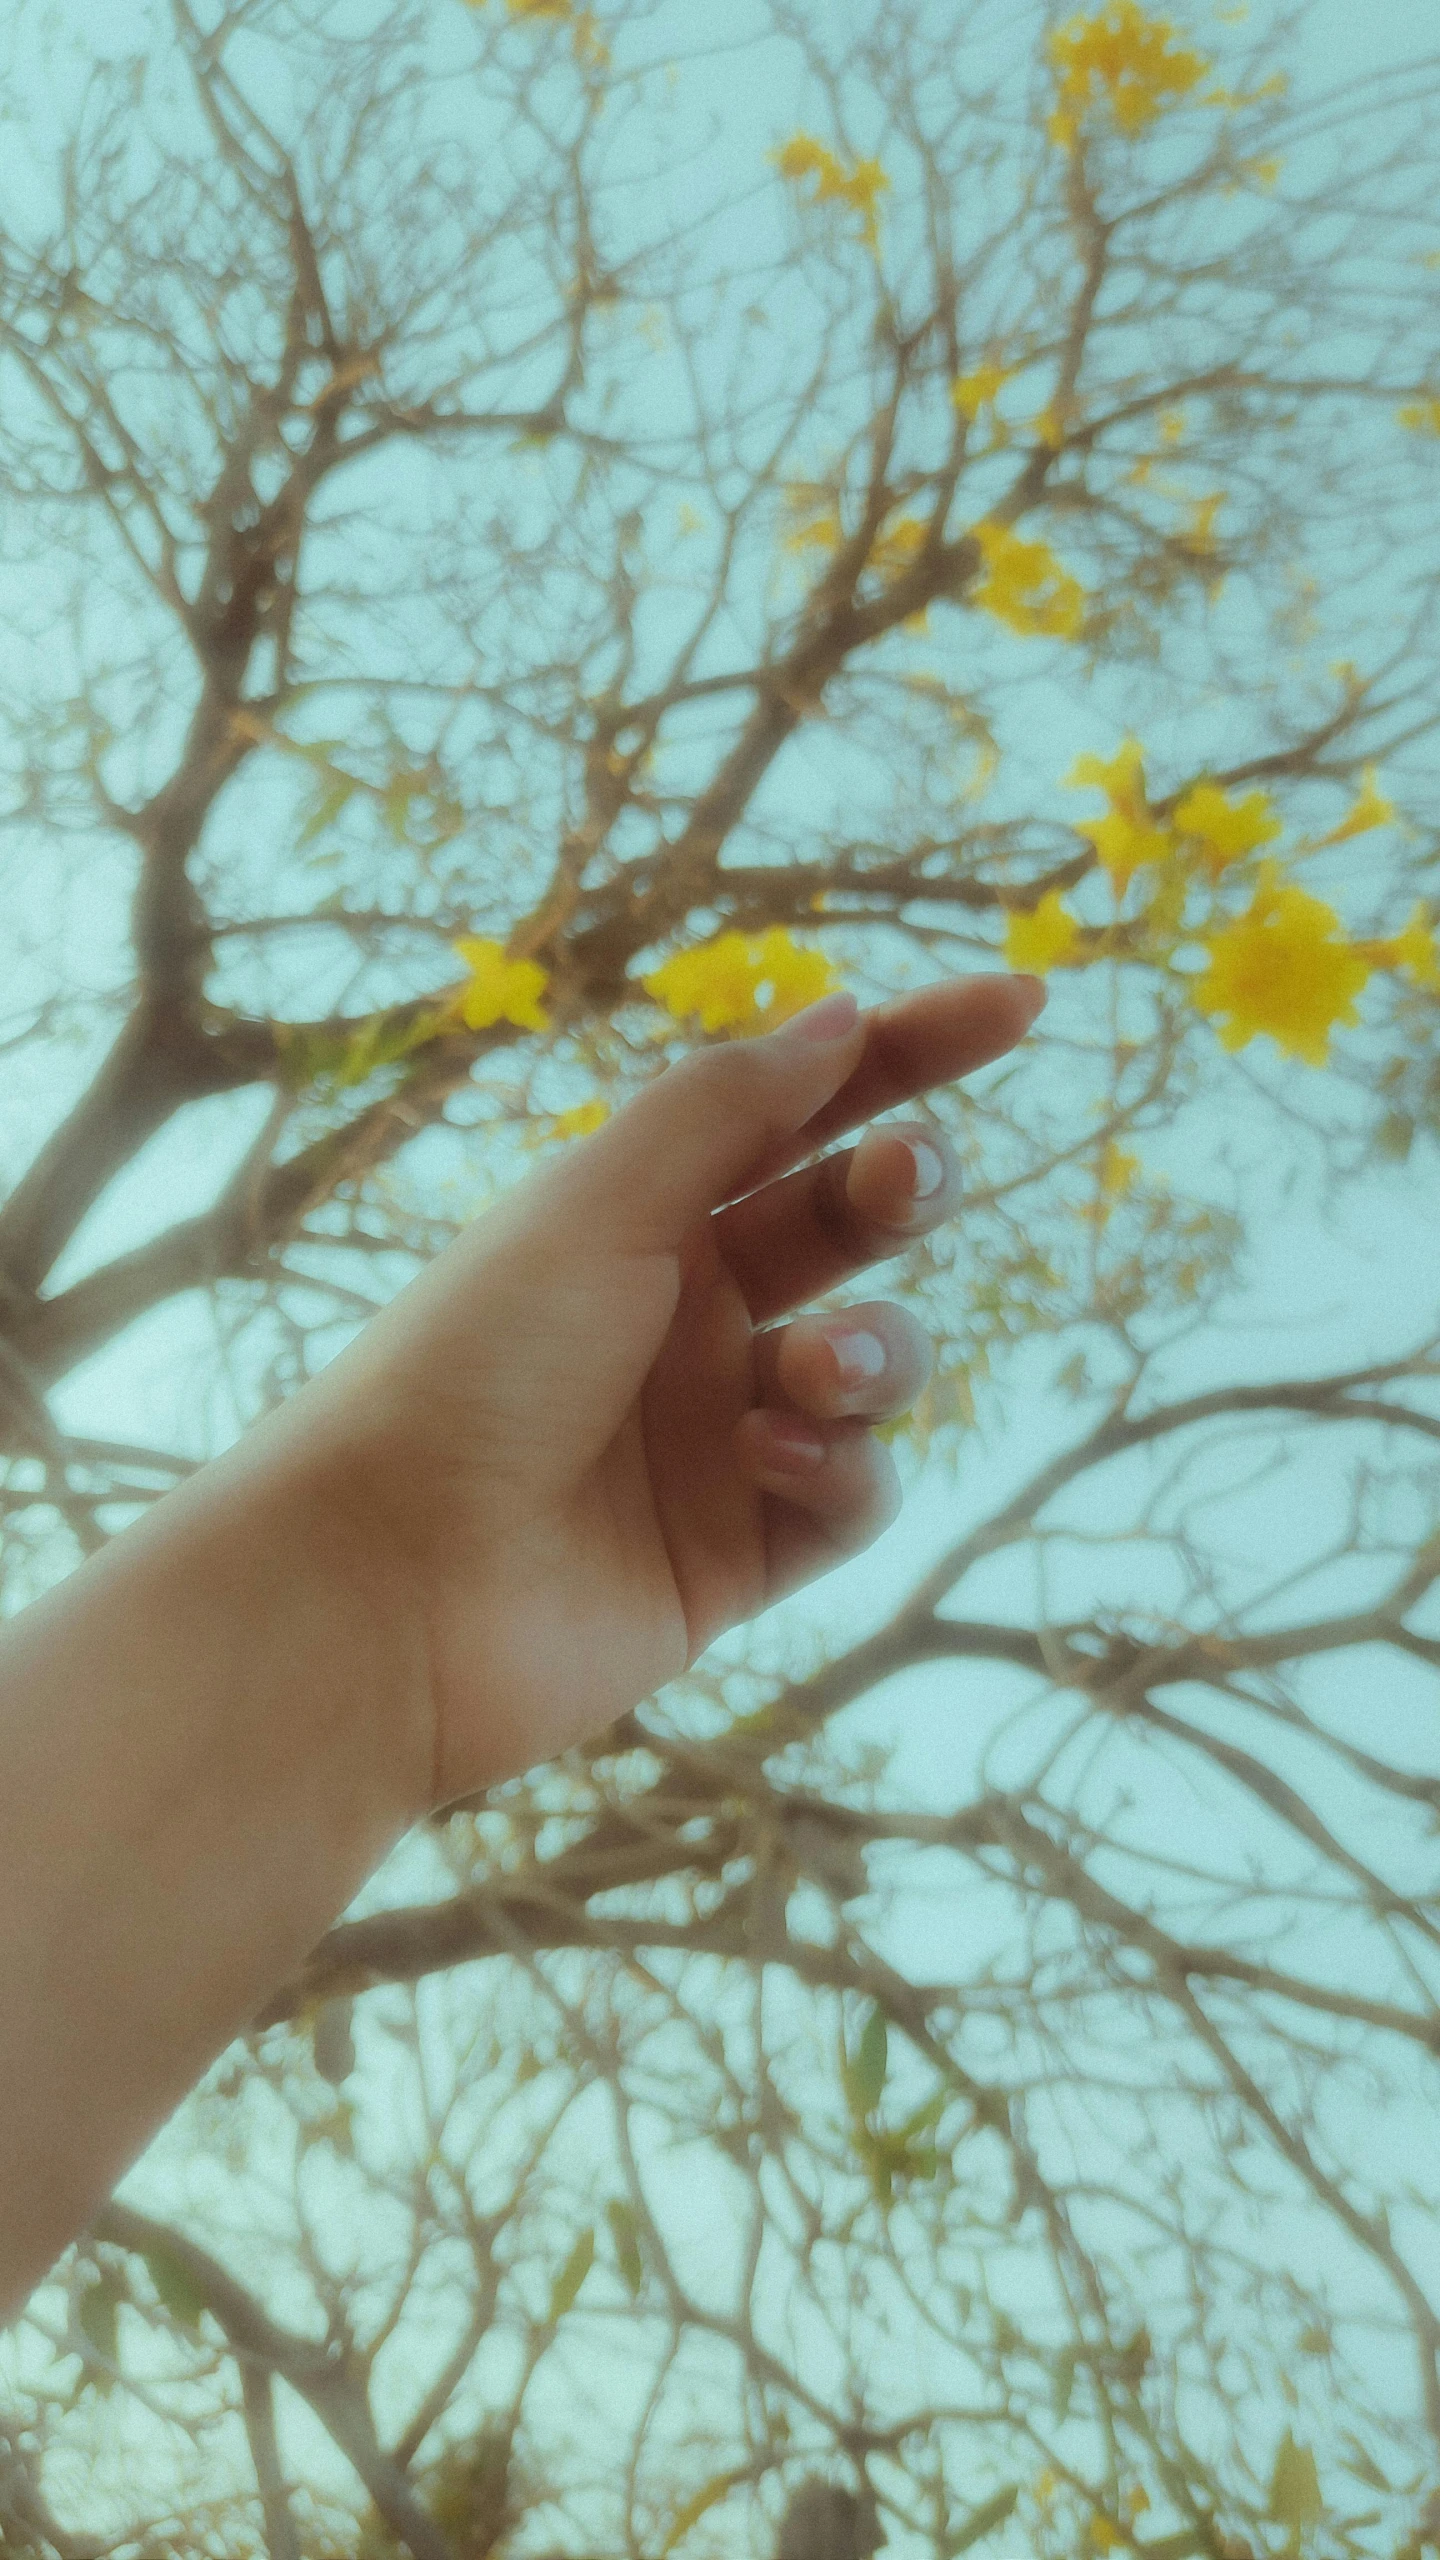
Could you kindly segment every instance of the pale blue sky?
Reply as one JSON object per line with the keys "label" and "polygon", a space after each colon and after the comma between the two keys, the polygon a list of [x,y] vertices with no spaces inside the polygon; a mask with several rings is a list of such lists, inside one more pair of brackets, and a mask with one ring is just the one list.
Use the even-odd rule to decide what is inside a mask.
{"label": "pale blue sky", "polygon": [[[1185,1382],[1354,1361],[1410,1341],[1434,1317],[1434,1165],[1420,1158],[1410,1167],[1357,1177],[1340,1202],[1323,1208],[1306,1183],[1269,1205],[1257,1224],[1244,1288],[1213,1331],[1184,1354]],[[933,1556],[1075,1427],[1074,1411],[1050,1391],[1048,1351],[1026,1363],[1026,1386],[965,1445],[958,1468],[914,1469],[904,1516],[870,1554],[766,1622],[758,1649],[773,1658],[840,1644],[881,1621]],[[208,1313],[190,1304],[166,1309],[66,1381],[54,1403],[68,1428],[204,1451],[229,1434],[222,1400],[206,1396],[217,1353]],[[864,1701],[845,1718],[845,1746],[868,1738],[894,1747],[893,1795],[936,1807],[962,1798],[1024,1690],[1020,1682],[987,1672],[971,1680],[917,1673]],[[201,1106],[149,1149],[86,1222],[55,1278],[59,1283],[209,1200],[218,1171],[265,1112],[263,1094]],[[1316,86],[1365,77],[1385,61],[1403,61],[1436,44],[1440,21],[1428,0],[1310,0],[1304,77]],[[1263,1194],[1273,1133],[1202,1115],[1147,1148],[1147,1163],[1192,1187]],[[717,57],[689,74],[721,129],[720,154],[759,171],[776,136],[799,120],[800,93],[734,75],[743,54]],[[123,972],[124,859],[109,851],[69,896],[60,968],[68,985],[111,985]],[[900,1897],[883,1939],[888,1953],[926,1973],[944,1973],[963,1904],[953,1892],[937,1905],[918,1892]],[[1261,1493],[1234,1521],[1240,1545],[1297,1546],[1336,1503],[1338,1478],[1317,1467],[1300,1500],[1288,1493],[1282,1519]],[[1218,1797],[1207,1806],[1152,1767],[1143,1818],[1190,1828],[1196,1849],[1232,1847],[1233,1807]],[[43,1087],[14,1076],[0,1174],[19,1171],[54,1108],[54,1064]],[[134,49],[138,15],[130,0],[60,0],[54,18],[99,48]],[[1350,1714],[1410,1722],[1420,1690],[1360,1660],[1345,1667]],[[1027,1565],[995,1562],[965,1600],[979,1615],[1028,1610]],[[162,2146],[131,2184],[136,2200],[174,2207],[179,2166],[174,2147]],[[386,1876],[382,1898],[397,1901],[438,1881],[426,1844],[417,1840]],[[1093,1550],[1065,1558],[1056,1609],[1085,1606]],[[1092,737],[1093,709],[1075,709],[1073,734],[1054,737],[1055,773]],[[1419,2130],[1414,2120],[1387,2129],[1398,2156]],[[94,1062],[79,1053],[62,1063],[78,1084]],[[712,2209],[703,2197],[693,2208],[697,2243]],[[676,28],[715,23],[676,7]],[[1083,1000],[1073,986],[1057,991],[1057,1006]],[[1146,1599],[1143,1568],[1129,1592]],[[12,933],[26,909],[12,906]]]}

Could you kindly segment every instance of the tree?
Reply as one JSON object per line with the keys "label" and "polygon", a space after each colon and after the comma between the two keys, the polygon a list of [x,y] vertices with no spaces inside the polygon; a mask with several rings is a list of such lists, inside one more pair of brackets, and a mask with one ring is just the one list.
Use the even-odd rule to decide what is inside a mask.
{"label": "tree", "polygon": [[[1436,1341],[1431,1326],[1318,1368],[1298,1340],[1241,1360],[1226,1318],[1287,1181],[1321,1203],[1434,1140],[1440,1097],[1430,911],[1437,587],[1434,62],[1323,90],[1301,8],[1257,32],[1114,1],[1068,20],[976,0],[758,0],[712,57],[673,0],[428,0],[387,10],[172,0],[122,56],[40,60],[41,18],[17,13],[9,85],[37,120],[12,146],[0,264],[11,915],[10,1182],[0,1213],[7,1597],[57,1577],[315,1366],[543,1144],[571,1144],[684,1043],[754,1030],[842,980],[866,999],[978,962],[1051,972],[1049,1024],[1022,1058],[935,1103],[971,1178],[964,1226],[899,1269],[939,1346],[937,1380],[896,1439],[915,1486],[894,1598],[761,1625],[579,1754],[435,1819],[275,1998],[33,2302],[9,2341],[0,2518],[16,2552],[351,2556],[765,2551],[827,2509],[901,2552],[1395,2553],[1439,2546],[1440,2348],[1422,2089],[1438,2049],[1432,1712]],[[188,1451],[104,1431],[101,1389],[156,1340],[211,1396]]]}

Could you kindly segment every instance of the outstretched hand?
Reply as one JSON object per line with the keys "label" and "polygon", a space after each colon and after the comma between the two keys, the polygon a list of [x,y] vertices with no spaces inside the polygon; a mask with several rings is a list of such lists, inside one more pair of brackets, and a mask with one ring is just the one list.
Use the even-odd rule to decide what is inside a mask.
{"label": "outstretched hand", "polygon": [[813,1162],[827,1139],[998,1057],[1024,1034],[1044,999],[1035,979],[983,977],[933,988],[857,1017],[848,998],[829,998],[770,1035],[698,1051],[665,1073],[601,1129],[484,1213],[295,1401],[336,1434],[343,1504],[359,1531],[361,1561],[413,1616],[434,1738],[429,1801],[440,1805],[595,1733],[687,1666],[712,1639],[869,1544],[900,1506],[895,1466],[870,1425],[908,1409],[930,1375],[930,1345],[913,1316],[881,1300],[818,1318],[794,1312],[955,1214],[960,1187],[953,1155],[930,1122],[892,1122]]}

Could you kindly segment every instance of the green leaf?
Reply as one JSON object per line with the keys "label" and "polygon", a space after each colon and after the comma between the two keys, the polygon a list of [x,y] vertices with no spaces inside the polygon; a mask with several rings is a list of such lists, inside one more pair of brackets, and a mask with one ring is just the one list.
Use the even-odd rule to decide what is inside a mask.
{"label": "green leaf", "polygon": [[1394,2495],[1394,2486],[1376,2463],[1373,2457],[1360,2439],[1348,2432],[1341,2439],[1348,2449],[1348,2455],[1342,2458],[1342,2466],[1369,2486],[1387,2495]]}
{"label": "green leaf", "polygon": [[377,1015],[365,1023],[351,1038],[334,1073],[337,1088],[343,1090],[364,1083],[381,1062],[380,1053],[383,1037],[383,1016]]}
{"label": "green leaf", "polygon": [[715,2476],[682,2505],[672,2523],[660,2550],[660,2560],[666,2560],[698,2519],[725,2496],[735,2483],[736,2474],[725,2472]]}
{"label": "green leaf", "polygon": [[902,2137],[908,2141],[919,2133],[932,2131],[937,2128],[949,2102],[949,2093],[942,2088],[925,2101],[904,2121],[899,2129]]}
{"label": "green leaf", "polygon": [[638,2297],[644,2281],[644,2263],[640,2245],[637,2217],[629,2202],[613,2198],[607,2205],[606,2212],[614,2245],[618,2270],[632,2297]]}
{"label": "green leaf", "polygon": [[578,2296],[595,2257],[596,2238],[593,2227],[587,2227],[578,2237],[553,2285],[549,2314],[550,2323],[555,2323],[572,2307]]}
{"label": "green leaf", "polygon": [[[78,2325],[98,2353],[111,2365],[119,2364],[118,2313],[120,2305],[127,2297],[122,2283],[106,2272],[83,2295],[77,2314]],[[109,2371],[88,2368],[86,2378],[102,2396],[113,2388],[115,2376]]]}
{"label": "green leaf", "polygon": [[401,770],[393,775],[380,794],[380,804],[388,830],[395,842],[404,843],[409,829],[411,804],[432,789],[433,775],[423,770]]}
{"label": "green leaf", "polygon": [[947,2538],[944,2548],[946,2560],[954,2560],[1007,2520],[1013,2512],[1021,2495],[1019,2484],[1012,2484],[1001,2490],[972,2513],[958,2533]]}
{"label": "green leaf", "polygon": [[198,2332],[202,2315],[207,2306],[204,2295],[188,2268],[178,2257],[162,2247],[143,2253],[143,2262],[163,2306],[181,2326],[193,2332]]}
{"label": "green leaf", "polygon": [[843,2083],[853,2112],[862,2117],[873,2113],[883,2094],[888,2058],[888,2037],[884,2014],[877,2002],[872,2007],[855,2053],[846,2060]]}
{"label": "green leaf", "polygon": [[327,769],[326,776],[297,835],[297,849],[304,849],[329,830],[354,795],[361,787],[357,778],[336,769]]}
{"label": "green leaf", "polygon": [[934,2144],[906,2144],[902,2137],[896,2164],[899,2173],[907,2177],[924,2181],[933,2179],[939,2175],[942,2165],[941,2155]]}
{"label": "green leaf", "polygon": [[1324,2512],[1314,2455],[1307,2446],[1298,2444],[1287,2428],[1276,2453],[1270,2488],[1268,2510],[1270,2516],[1288,2530],[1292,2545],[1297,2545],[1303,2531],[1317,2522]]}

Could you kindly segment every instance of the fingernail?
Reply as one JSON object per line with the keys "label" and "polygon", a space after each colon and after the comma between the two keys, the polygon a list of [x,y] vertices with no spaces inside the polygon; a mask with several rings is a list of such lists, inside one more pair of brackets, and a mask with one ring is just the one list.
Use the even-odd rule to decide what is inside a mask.
{"label": "fingernail", "polygon": [[821,999],[779,1026],[772,1036],[781,1041],[834,1042],[848,1036],[854,1029],[859,1013],[858,1001],[850,991],[838,991]]}
{"label": "fingernail", "polygon": [[938,1192],[944,1182],[946,1169],[944,1161],[936,1149],[923,1140],[915,1139],[906,1141],[915,1167],[912,1189],[912,1198],[918,1202],[931,1198]]}
{"label": "fingernail", "polygon": [[766,1463],[768,1471],[809,1473],[823,1461],[827,1453],[827,1443],[802,1417],[776,1413],[767,1416],[769,1448]]}
{"label": "fingernail", "polygon": [[835,1355],[842,1385],[848,1389],[859,1388],[882,1375],[887,1365],[887,1351],[881,1339],[869,1331],[857,1328],[827,1332],[826,1338]]}

